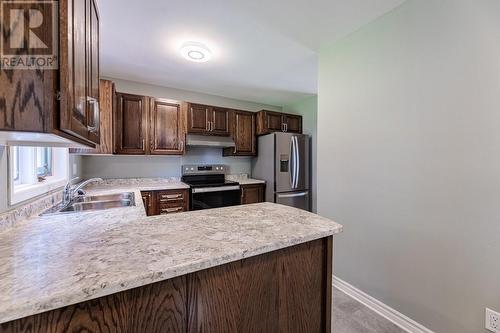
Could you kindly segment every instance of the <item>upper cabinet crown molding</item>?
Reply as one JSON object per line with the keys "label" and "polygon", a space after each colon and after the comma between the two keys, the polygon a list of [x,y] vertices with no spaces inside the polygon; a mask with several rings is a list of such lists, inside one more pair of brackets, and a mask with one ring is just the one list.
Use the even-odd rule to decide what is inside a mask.
{"label": "upper cabinet crown molding", "polygon": [[[99,142],[100,133],[99,110],[99,14],[95,0],[59,0],[59,69],[30,70],[20,69],[9,70],[3,69],[0,74],[0,98],[5,106],[0,107],[0,131],[17,132],[35,132],[39,142],[44,140],[39,133],[44,133],[48,137],[54,134],[62,138],[69,145],[78,146],[82,144],[92,147]],[[1,30],[8,34],[10,27],[4,25]],[[50,34],[52,31],[43,31],[39,34]],[[29,138],[28,133],[17,137]]]}

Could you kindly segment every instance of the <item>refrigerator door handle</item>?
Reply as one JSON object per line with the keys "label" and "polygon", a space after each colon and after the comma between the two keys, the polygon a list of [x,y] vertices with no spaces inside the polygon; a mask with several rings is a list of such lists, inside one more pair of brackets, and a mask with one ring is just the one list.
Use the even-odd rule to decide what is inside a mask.
{"label": "refrigerator door handle", "polygon": [[296,164],[295,179],[296,177],[295,184],[295,188],[298,188],[300,173],[300,155],[299,148],[298,137],[296,136],[294,137],[295,141],[296,155],[295,161],[296,159]]}
{"label": "refrigerator door handle", "polygon": [[295,143],[292,136],[290,142],[290,146],[289,163],[289,167],[288,167],[290,179],[290,185],[292,189],[294,188],[295,180],[295,176],[294,171],[295,167],[294,166],[295,162],[295,158],[294,153],[295,155],[295,149],[294,145]]}
{"label": "refrigerator door handle", "polygon": [[297,156],[296,137],[294,136],[293,135],[291,139],[293,144],[292,145],[293,149],[292,153],[293,157],[293,165],[292,163],[293,174],[292,189],[296,189],[297,185]]}
{"label": "refrigerator door handle", "polygon": [[290,194],[278,194],[278,197],[283,198],[291,198],[307,196],[309,192],[307,191],[303,192]]}

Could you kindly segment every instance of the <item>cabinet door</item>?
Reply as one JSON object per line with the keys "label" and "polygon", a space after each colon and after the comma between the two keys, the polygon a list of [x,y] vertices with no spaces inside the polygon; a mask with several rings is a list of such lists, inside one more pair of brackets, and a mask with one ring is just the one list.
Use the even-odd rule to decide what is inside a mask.
{"label": "cabinet door", "polygon": [[274,132],[279,132],[284,130],[283,121],[283,114],[278,112],[268,111],[264,110],[257,113],[257,135],[262,135]]}
{"label": "cabinet door", "polygon": [[188,133],[205,133],[209,130],[208,126],[209,116],[209,107],[204,105],[190,104],[188,112]]}
{"label": "cabinet door", "polygon": [[303,116],[286,114],[285,116],[284,114],[284,120],[286,132],[302,134],[302,117]]}
{"label": "cabinet door", "polygon": [[104,80],[100,80],[99,87],[99,103],[100,115],[99,113],[100,121],[100,142],[95,149],[89,148],[70,148],[69,152],[71,153],[84,155],[85,154],[113,154],[113,125],[112,121],[113,115],[113,109],[115,93],[114,83],[112,81]]}
{"label": "cabinet door", "polygon": [[250,204],[264,202],[265,185],[263,184],[258,184],[254,185],[242,185],[241,188],[242,192],[241,199],[241,204]]}
{"label": "cabinet door", "polygon": [[155,215],[155,209],[154,205],[153,192],[149,191],[145,192],[141,192],[141,194],[143,202],[147,216]]}
{"label": "cabinet door", "polygon": [[210,134],[225,136],[229,135],[229,110],[223,108],[213,107],[211,112],[211,116],[209,120],[211,122],[210,129]]}
{"label": "cabinet door", "polygon": [[63,29],[61,32],[61,82],[60,129],[65,132],[72,134],[84,139],[88,139],[89,135],[88,127],[87,100],[87,50],[88,40],[86,15],[89,7],[89,0],[70,0],[61,2],[61,13],[66,24],[62,25]]}
{"label": "cabinet door", "polygon": [[142,155],[147,153],[147,122],[148,120],[147,97],[136,95],[116,93],[116,107],[114,121],[115,134],[114,138],[115,142],[115,154],[133,154]]}
{"label": "cabinet door", "polygon": [[234,148],[226,148],[222,151],[224,156],[256,156],[256,144],[255,121],[255,114],[251,112],[239,111],[234,110],[230,118],[232,124],[231,133],[236,145]]}
{"label": "cabinet door", "polygon": [[87,5],[87,55],[86,59],[87,63],[87,115],[88,123],[87,123],[89,132],[88,136],[89,140],[96,143],[100,143],[100,115],[99,92],[99,16],[96,5],[94,0],[88,0]]}
{"label": "cabinet door", "polygon": [[183,122],[183,103],[178,101],[161,99],[151,99],[150,136],[150,153],[158,155],[165,154],[179,155],[184,153],[184,140],[185,138]]}

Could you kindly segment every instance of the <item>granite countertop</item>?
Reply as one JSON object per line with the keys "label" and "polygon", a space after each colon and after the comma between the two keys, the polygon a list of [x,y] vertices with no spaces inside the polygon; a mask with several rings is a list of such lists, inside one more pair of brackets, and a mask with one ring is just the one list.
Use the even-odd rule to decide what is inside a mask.
{"label": "granite countertop", "polygon": [[[341,232],[342,226],[330,220],[302,210],[270,203],[264,203],[158,216],[146,217],[139,191],[156,188],[154,184],[138,186],[116,184],[105,188],[95,187],[88,194],[103,194],[130,191],[135,193],[136,206],[98,211],[32,218],[0,230],[0,323],[9,321],[126,290],[297,244],[329,236]],[[158,185],[162,190],[166,185]]]}
{"label": "granite countertop", "polygon": [[261,184],[265,184],[266,182],[267,181],[256,179],[250,178],[248,174],[234,174],[230,175],[226,175],[226,179],[229,180],[239,182],[240,185],[246,185]]}

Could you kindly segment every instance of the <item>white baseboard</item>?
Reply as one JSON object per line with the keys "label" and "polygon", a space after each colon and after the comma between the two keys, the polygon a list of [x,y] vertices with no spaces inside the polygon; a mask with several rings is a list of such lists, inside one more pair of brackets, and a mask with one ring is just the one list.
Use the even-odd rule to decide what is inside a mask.
{"label": "white baseboard", "polygon": [[344,281],[334,276],[333,279],[333,286],[346,294],[369,308],[409,333],[434,333],[434,332],[422,325],[385,304],[376,299]]}

